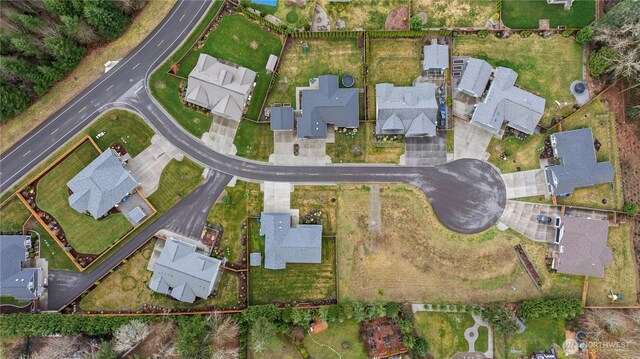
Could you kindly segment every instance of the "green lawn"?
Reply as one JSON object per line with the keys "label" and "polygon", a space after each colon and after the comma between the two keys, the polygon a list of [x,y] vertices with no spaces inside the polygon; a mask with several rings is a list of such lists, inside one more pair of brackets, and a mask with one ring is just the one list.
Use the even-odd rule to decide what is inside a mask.
{"label": "green lawn", "polygon": [[[554,36],[547,38],[532,36],[525,38],[518,36],[513,36],[507,39],[498,39],[493,36],[489,36],[483,39],[473,36],[457,36],[454,43],[454,55],[459,56],[471,56],[486,60],[493,66],[501,66],[513,69],[519,75],[515,84],[527,91],[538,94],[546,99],[546,110],[541,123],[549,123],[553,117],[569,114],[575,99],[570,91],[570,86],[573,81],[582,79],[582,61],[583,47],[572,38],[565,38],[561,36]],[[565,102],[568,104],[559,110],[554,101]]]}
{"label": "green lawn", "polygon": [[512,334],[506,337],[498,334],[494,334],[494,358],[499,359],[513,359],[520,358],[524,355],[537,351],[547,350],[554,344],[561,346],[565,339],[564,329],[565,329],[564,321],[545,319],[530,319],[525,324],[527,329],[521,334]]}
{"label": "green lawn", "polygon": [[[366,358],[367,356],[365,349],[360,337],[360,331],[359,324],[351,320],[347,320],[341,323],[338,322],[330,324],[329,328],[317,334],[311,334],[304,337],[303,344],[312,358],[333,358],[337,357],[334,351],[338,352],[340,357],[344,359],[352,359]],[[345,342],[348,342],[348,349],[344,349],[341,344]]]}
{"label": "green lawn", "polygon": [[[258,353],[248,350],[248,357],[252,359],[300,359],[301,357],[291,339],[282,334],[276,334],[271,339],[265,351]],[[248,341],[251,341],[251,337],[249,337]]]}
{"label": "green lawn", "polygon": [[[103,151],[118,141],[122,143],[131,157],[134,157],[148,147],[151,143],[151,139],[155,133],[145,122],[141,117],[128,111],[122,110],[113,110],[108,112],[93,123],[88,129],[88,133]],[[104,130],[105,134],[100,139],[96,139],[96,135]]]}
{"label": "green lawn", "polygon": [[72,271],[78,271],[78,269],[64,251],[39,222],[35,220],[31,220],[29,229],[37,232],[40,236],[40,257],[47,259],[49,269],[51,270],[58,269]]}
{"label": "green lawn", "polygon": [[74,247],[79,253],[101,253],[128,231],[133,227],[121,213],[112,214],[101,220],[96,220],[92,217],[78,212],[69,206],[69,194],[67,183],[100,154],[90,142],[85,142],[72,152],[69,156],[59,163],[38,181],[36,202],[41,209],[47,212],[56,219],[63,229],[70,245]]}
{"label": "green lawn", "polygon": [[249,7],[259,10],[261,13],[274,15],[286,24],[294,28],[303,29],[312,22],[313,8],[313,2],[308,2],[303,8],[299,8],[296,4],[290,5],[286,5],[286,0],[277,0],[277,6],[271,6],[262,4],[250,3]]}
{"label": "green lawn", "polygon": [[309,51],[305,53],[299,41],[294,41],[292,46],[285,51],[282,60],[274,86],[268,97],[267,103],[289,103],[295,106],[295,87],[308,87],[310,79],[326,74],[341,75],[349,74],[355,78],[355,87],[362,87],[363,82],[362,73],[362,49],[359,49],[355,38],[329,38],[325,39],[304,39]]}
{"label": "green lawn", "polygon": [[[489,162],[499,168],[502,173],[507,173],[516,172],[519,166],[521,171],[531,170],[540,168],[540,161],[539,156],[543,149],[545,137],[556,131],[552,131],[544,134],[534,134],[529,136],[524,140],[520,140],[513,136],[508,137],[503,140],[492,138],[487,149],[490,155]],[[506,160],[502,160],[501,156],[505,151],[508,155]]]}
{"label": "green lawn", "polygon": [[178,76],[186,78],[197,62],[199,55],[202,53],[249,68],[257,73],[256,84],[246,117],[250,119],[257,120],[259,116],[261,107],[268,90],[272,75],[267,73],[265,67],[270,54],[279,56],[282,46],[282,41],[279,36],[265,30],[259,25],[250,21],[242,15],[237,14],[223,17],[214,31],[210,33],[205,43],[202,47],[190,52],[179,64]]}
{"label": "green lawn", "polygon": [[[336,251],[334,239],[322,238],[322,262],[318,264],[302,264],[288,263],[284,270],[270,270],[263,267],[250,267],[249,276],[250,283],[249,290],[249,301],[251,305],[278,302],[301,302],[331,299],[336,297],[336,278],[335,269]],[[260,252],[264,260],[264,237],[256,236],[255,231],[256,226],[254,224],[250,239],[250,252]]]}
{"label": "green lawn", "polygon": [[425,27],[431,28],[436,27],[485,27],[488,20],[496,11],[495,0],[412,0],[413,8],[412,15],[425,11],[428,15],[428,19]]}
{"label": "green lawn", "polygon": [[226,271],[222,272],[217,295],[204,299],[198,299],[193,303],[186,303],[177,301],[167,296],[155,292],[147,287],[152,274],[146,268],[156,241],[152,240],[118,269],[101,282],[98,286],[83,297],[80,304],[81,309],[87,311],[137,310],[144,304],[155,305],[163,308],[178,309],[186,309],[212,307],[229,308],[237,305],[238,295],[238,282],[236,276]]}
{"label": "green lawn", "polygon": [[485,326],[480,326],[478,329],[478,338],[476,339],[475,346],[475,351],[485,353],[488,349],[488,342],[489,338],[488,334],[488,330]]}
{"label": "green lawn", "polygon": [[464,337],[464,331],[475,323],[470,314],[462,313],[419,312],[415,314],[416,329],[419,335],[423,336],[429,344],[430,348],[430,354],[436,358],[449,358],[458,352],[467,352],[469,349],[468,343]]}
{"label": "green lawn", "polygon": [[14,298],[10,296],[0,296],[0,305],[10,305],[22,308],[30,304],[32,302],[25,302],[17,300]]}
{"label": "green lawn", "polygon": [[268,161],[269,157],[274,151],[274,139],[273,134],[268,123],[258,123],[248,120],[242,120],[239,125],[234,141],[237,151],[236,155],[242,157],[260,161]]}
{"label": "green lawn", "polygon": [[258,184],[242,181],[238,181],[234,187],[227,187],[224,196],[221,201],[213,206],[208,217],[208,222],[213,223],[219,223],[223,228],[222,249],[227,259],[232,262],[239,260],[242,252],[241,237],[241,226],[246,218],[249,216],[259,217],[262,209],[262,204],[263,196]]}
{"label": "green lawn", "polygon": [[7,202],[4,206],[0,208],[0,233],[4,233],[17,232],[22,233],[24,224],[31,215],[31,213],[28,209],[16,195],[12,199]]}
{"label": "green lawn", "polygon": [[164,212],[170,208],[186,195],[187,195],[203,182],[202,176],[203,168],[198,164],[185,157],[181,162],[173,158],[163,170],[158,188],[148,199],[159,212]]}
{"label": "green lawn", "polygon": [[151,90],[152,95],[156,98],[175,120],[189,132],[199,138],[209,130],[212,120],[211,116],[199,112],[185,106],[180,100],[178,90],[181,80],[169,74],[168,72],[172,64],[176,63],[182,56],[188,52],[199,37],[209,25],[222,5],[224,1],[217,0],[212,6],[202,20],[182,46],[153,73],[150,78]]}
{"label": "green lawn", "polygon": [[564,25],[571,28],[581,28],[590,24],[595,18],[595,0],[575,0],[570,10],[565,12],[563,5],[549,5],[546,0],[503,0],[502,17],[505,26],[516,29],[533,29],[539,27],[539,19],[547,19],[550,21],[549,26],[555,28],[560,25]]}

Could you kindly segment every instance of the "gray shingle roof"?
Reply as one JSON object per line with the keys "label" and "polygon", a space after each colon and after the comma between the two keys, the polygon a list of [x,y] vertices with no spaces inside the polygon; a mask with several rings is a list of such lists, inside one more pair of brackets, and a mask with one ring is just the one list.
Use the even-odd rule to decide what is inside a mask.
{"label": "gray shingle roof", "polygon": [[609,161],[598,163],[596,157],[592,134],[592,130],[589,128],[581,129],[557,133],[550,135],[555,157],[560,158],[562,164],[546,167],[545,172],[550,191],[554,195],[563,195],[572,193],[576,188],[592,186],[604,183],[613,182],[615,172],[612,165]]}
{"label": "gray shingle roof", "polygon": [[286,269],[286,263],[321,263],[322,245],[322,225],[306,225],[300,224],[293,228],[291,226],[291,217],[289,213],[270,213],[262,212],[261,217],[261,221],[260,234],[265,236],[265,260],[264,267],[268,269]]}
{"label": "gray shingle roof", "polygon": [[67,185],[72,192],[68,200],[71,207],[77,211],[83,213],[88,212],[96,219],[100,218],[116,205],[127,195],[133,192],[138,185],[138,183],[124,167],[115,151],[111,149],[107,149],[68,182]]}
{"label": "gray shingle roof", "polygon": [[256,73],[249,69],[227,62],[221,62],[217,58],[204,54],[200,54],[196,65],[189,75],[185,100],[196,105],[209,109],[214,114],[236,120],[240,119],[243,113],[244,106],[256,77]]}
{"label": "gray shingle roof", "polygon": [[270,122],[271,130],[275,131],[282,130],[293,130],[294,124],[294,119],[293,108],[289,106],[284,106],[280,107],[271,107],[270,114]]}
{"label": "gray shingle roof", "polygon": [[332,124],[340,127],[355,128],[359,127],[359,89],[355,88],[338,88],[338,76],[332,75],[323,75],[318,78],[318,89],[305,89],[300,91],[302,103],[300,107],[303,115],[297,118],[297,138],[326,138],[327,134],[327,125]]}
{"label": "gray shingle roof", "polygon": [[260,252],[256,252],[254,253],[250,253],[250,262],[249,260],[250,266],[257,266],[257,267],[261,266],[262,257]]}
{"label": "gray shingle roof", "polygon": [[582,275],[601,278],[604,277],[604,269],[612,262],[613,258],[611,250],[607,245],[609,224],[607,220],[572,217],[562,217],[563,234],[559,244],[560,248],[557,269],[559,273],[578,275]]}
{"label": "gray shingle roof", "polygon": [[218,277],[221,261],[197,252],[195,245],[171,238],[168,238],[157,262],[149,286],[153,290],[160,293],[167,294],[180,301],[193,303],[196,297],[207,298],[213,290]]}
{"label": "gray shingle roof", "polygon": [[483,102],[479,103],[475,111],[472,116],[471,123],[488,130],[493,133],[498,133],[501,129],[502,125],[506,121],[508,126],[531,135],[541,119],[544,112],[546,100],[540,97],[516,87],[515,82],[518,75],[511,69],[502,67],[498,67],[494,73],[494,77],[486,97]]}
{"label": "gray shingle roof", "polygon": [[472,58],[468,58],[458,86],[458,90],[475,97],[481,97],[488,83],[492,70],[492,68],[490,64],[483,60]]}
{"label": "gray shingle roof", "polygon": [[381,84],[376,84],[376,135],[395,134],[402,134],[408,137],[425,136],[434,136],[436,133],[437,111],[438,106],[435,97],[435,85],[428,83],[421,83],[411,87],[396,87],[392,84],[385,83]]}
{"label": "gray shingle roof", "polygon": [[37,268],[22,268],[22,262],[28,259],[28,249],[26,243],[31,237],[23,235],[0,235],[0,295],[7,296],[11,296],[19,300],[32,300],[40,296],[43,290],[42,284],[41,271]]}
{"label": "gray shingle roof", "polygon": [[431,45],[424,46],[423,53],[424,51],[423,70],[441,70],[449,68],[449,49],[448,45],[435,44]]}

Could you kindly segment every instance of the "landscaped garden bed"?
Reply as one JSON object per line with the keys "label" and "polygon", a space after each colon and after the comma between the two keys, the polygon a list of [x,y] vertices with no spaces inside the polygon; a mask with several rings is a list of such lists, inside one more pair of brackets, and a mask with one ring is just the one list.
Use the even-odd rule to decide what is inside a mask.
{"label": "landscaped garden bed", "polygon": [[[409,6],[409,0],[391,0],[381,1],[353,0],[349,2],[331,2],[328,0],[318,0],[317,4],[321,6],[326,12],[329,18],[331,29],[332,31],[339,30],[353,30],[357,29],[374,30],[384,30],[386,21],[388,16],[393,10],[403,6]],[[335,28],[338,21],[344,22],[344,27],[340,28]]]}

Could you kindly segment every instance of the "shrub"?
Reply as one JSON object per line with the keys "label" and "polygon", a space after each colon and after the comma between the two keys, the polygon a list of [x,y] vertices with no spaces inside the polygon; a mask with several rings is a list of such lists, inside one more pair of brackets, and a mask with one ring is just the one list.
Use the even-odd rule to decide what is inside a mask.
{"label": "shrub", "polygon": [[286,21],[292,24],[293,24],[297,22],[299,18],[299,16],[295,10],[292,10],[286,14]]}
{"label": "shrub", "polygon": [[426,357],[429,351],[429,346],[427,342],[424,338],[420,337],[415,337],[415,341],[413,347],[412,352],[415,356],[420,358],[425,357]]}
{"label": "shrub", "polygon": [[584,44],[588,43],[592,39],[594,35],[594,31],[593,29],[589,27],[585,27],[580,30],[576,35],[576,41],[579,43]]}
{"label": "shrub", "polygon": [[529,37],[532,33],[532,31],[530,30],[524,30],[520,32],[520,36],[524,38],[525,38]]}
{"label": "shrub", "polygon": [[597,78],[607,72],[616,56],[616,53],[613,49],[605,47],[590,54],[588,64],[589,74]]}
{"label": "shrub", "polygon": [[499,21],[500,17],[500,15],[497,11],[495,14],[494,12],[493,19],[495,21]]}
{"label": "shrub", "polygon": [[482,311],[482,317],[494,326],[494,330],[499,333],[506,334],[511,333],[517,330],[518,326],[515,320],[513,313],[502,305],[497,303],[490,306]]}
{"label": "shrub", "polygon": [[623,209],[624,213],[632,217],[634,217],[638,214],[640,210],[638,205],[636,203],[628,202],[626,204],[625,202]]}
{"label": "shrub", "polygon": [[568,37],[572,35],[574,31],[573,29],[564,29],[566,30],[562,31],[561,35],[564,37]]}
{"label": "shrub", "polygon": [[476,33],[476,35],[480,38],[486,38],[484,37],[488,36],[488,31],[486,30],[481,30]]}
{"label": "shrub", "polygon": [[518,315],[524,319],[538,318],[561,319],[571,319],[581,315],[584,311],[581,301],[578,299],[558,299],[554,300],[536,300],[526,301],[522,303],[518,310]]}
{"label": "shrub", "polygon": [[411,17],[409,22],[410,26],[410,29],[413,31],[418,31],[422,29],[423,25],[422,19],[419,17],[414,15],[414,16]]}

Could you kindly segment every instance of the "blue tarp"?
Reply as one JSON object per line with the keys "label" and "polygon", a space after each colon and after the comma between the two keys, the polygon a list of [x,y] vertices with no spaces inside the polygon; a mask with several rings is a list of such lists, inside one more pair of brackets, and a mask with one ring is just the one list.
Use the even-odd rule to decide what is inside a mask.
{"label": "blue tarp", "polygon": [[265,5],[272,6],[277,6],[277,0],[252,0],[253,3]]}

